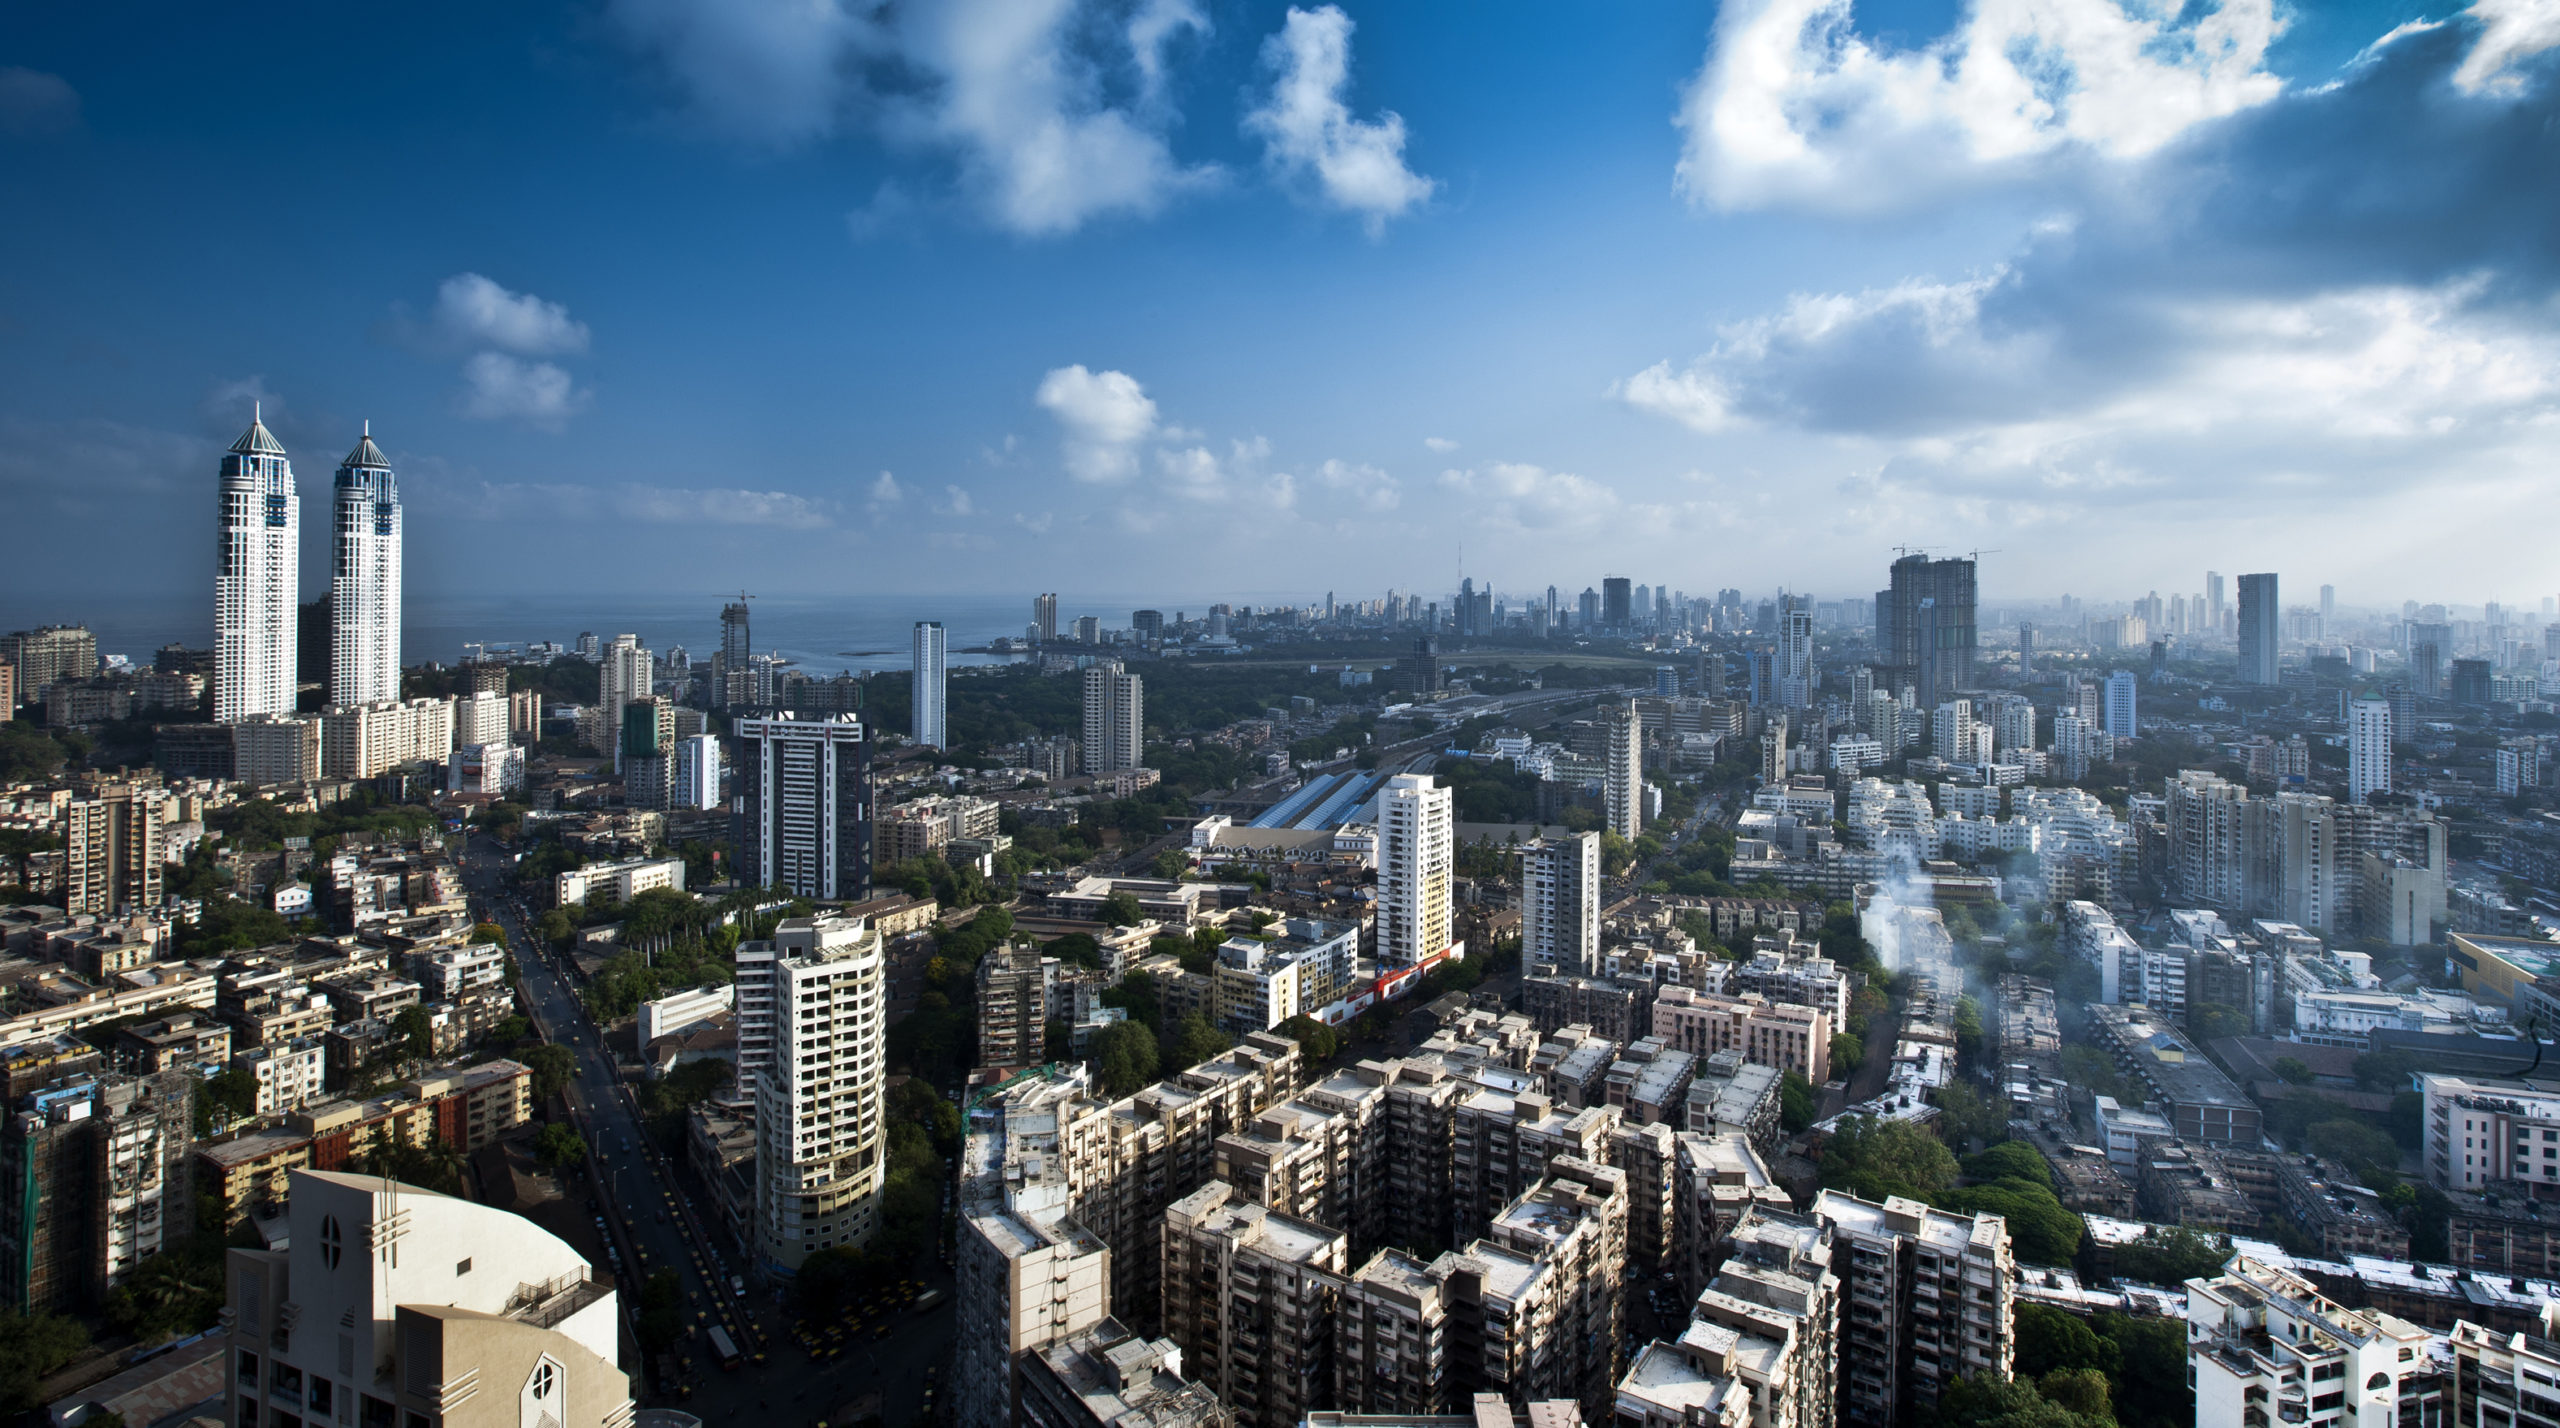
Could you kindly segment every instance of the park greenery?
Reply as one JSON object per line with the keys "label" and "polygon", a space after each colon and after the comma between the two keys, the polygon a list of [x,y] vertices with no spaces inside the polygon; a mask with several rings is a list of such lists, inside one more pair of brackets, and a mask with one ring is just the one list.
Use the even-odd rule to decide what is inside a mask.
{"label": "park greenery", "polygon": [[2051,1168],[2040,1153],[2022,1142],[2006,1141],[1960,1161],[1935,1134],[1915,1123],[1855,1115],[1846,1117],[1821,1150],[1821,1183],[1874,1202],[1901,1195],[1959,1214],[1994,1213],[2006,1217],[2019,1259],[2033,1263],[2067,1265],[2074,1259],[2085,1231],[2080,1218],[2062,1206],[2053,1189]]}

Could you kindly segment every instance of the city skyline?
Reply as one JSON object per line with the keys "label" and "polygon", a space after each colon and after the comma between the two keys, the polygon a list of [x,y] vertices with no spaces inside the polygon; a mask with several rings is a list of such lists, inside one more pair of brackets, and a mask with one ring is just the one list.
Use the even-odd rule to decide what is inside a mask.
{"label": "city skyline", "polygon": [[[1213,584],[1239,515],[1333,585],[1401,566],[1414,521],[1465,543],[1427,583],[1543,584],[1555,563],[1676,569],[1710,550],[1696,583],[1850,585],[1884,545],[2001,546],[2006,590],[2139,582],[2169,547],[2221,570],[2329,564],[2347,604],[2386,599],[2363,570],[2466,604],[2559,584],[2551,555],[2478,514],[2529,498],[2555,390],[2539,248],[2549,161],[2519,142],[2552,112],[2547,40],[2486,13],[2335,7],[2283,16],[2244,0],[2174,26],[2085,0],[2087,27],[2040,37],[1982,9],[1920,9],[1853,23],[1840,6],[1766,4],[1584,19],[1562,67],[1528,11],[1487,15],[1471,68],[1434,64],[1446,25],[1425,12],[1178,6],[1136,40],[1062,5],[1006,41],[1051,82],[979,116],[960,33],[858,29],[823,5],[803,33],[749,33],[717,7],[613,5],[591,18],[536,7],[429,21],[167,16],[167,42],[138,51],[85,15],[12,18],[0,138],[36,209],[10,240],[19,271],[0,493],[49,538],[112,513],[139,539],[176,534],[189,491],[254,397],[288,450],[334,452],[366,416],[396,428],[420,589],[580,589],[601,571],[557,532],[590,530],[616,562],[669,563],[781,593],[839,592],[847,549],[873,589],[1066,584],[1094,543],[1142,543],[1177,587]],[[253,173],[286,231],[335,229],[352,167],[400,164],[400,234],[255,246],[144,221],[132,202],[192,204]],[[312,118],[292,86],[267,86],[210,115],[182,102],[174,68],[249,56],[290,73],[357,54],[394,103]],[[2260,197],[2265,174],[2355,166],[2448,218],[2410,231],[2361,212]],[[2041,39],[2057,58],[2044,98],[2007,105],[1933,76],[1935,60]],[[48,538],[0,591],[13,600],[71,571],[79,542]],[[197,586],[203,543],[178,540],[134,588]],[[1031,139],[1051,117],[1079,142],[1039,184]],[[868,77],[903,62],[940,86],[893,104]],[[1734,60],[1753,46],[1781,61],[1763,81]],[[149,351],[123,333],[147,309]]]}

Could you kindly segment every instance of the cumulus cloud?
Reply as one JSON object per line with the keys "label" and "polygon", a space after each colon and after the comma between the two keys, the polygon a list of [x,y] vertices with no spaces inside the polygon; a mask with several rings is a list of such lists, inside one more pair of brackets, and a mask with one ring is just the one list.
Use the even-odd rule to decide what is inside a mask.
{"label": "cumulus cloud", "polygon": [[2518,68],[2522,63],[2560,46],[2560,7],[2547,0],[2477,0],[2468,14],[2483,28],[2479,41],[2454,74],[2454,83],[2466,92],[2514,94],[2522,90],[2528,81]]}
{"label": "cumulus cloud", "polygon": [[1243,118],[1246,131],[1264,140],[1267,163],[1288,178],[1312,181],[1323,202],[1361,216],[1374,234],[1388,218],[1398,217],[1430,198],[1436,181],[1413,173],[1405,163],[1406,130],[1401,116],[1389,110],[1372,122],[1354,118],[1347,103],[1352,22],[1338,6],[1326,5],[1314,10],[1290,9],[1282,28],[1265,42],[1261,59],[1274,78],[1267,96]]}
{"label": "cumulus cloud", "polygon": [[1382,513],[1397,509],[1401,504],[1401,488],[1396,478],[1381,468],[1329,458],[1315,471],[1315,480],[1325,490],[1341,495],[1365,512]]}
{"label": "cumulus cloud", "polygon": [[65,133],[80,126],[81,104],[76,89],[60,76],[18,66],[0,66],[0,136],[31,137]]}
{"label": "cumulus cloud", "polygon": [[966,490],[955,484],[945,485],[945,498],[934,507],[936,514],[951,517],[967,517],[975,514],[972,498]]}
{"label": "cumulus cloud", "polygon": [[1423,445],[1432,452],[1444,454],[1458,450],[1460,445],[1457,441],[1435,436],[1423,438]]}
{"label": "cumulus cloud", "polygon": [[875,516],[896,508],[904,499],[904,490],[891,472],[882,469],[868,489],[866,505]]}
{"label": "cumulus cloud", "polygon": [[1896,51],[1856,32],[1851,0],[1731,0],[1720,12],[1708,57],[1684,95],[1677,120],[1684,140],[1675,183],[1693,201],[1728,210],[1780,206],[1856,212],[1888,211],[1957,188],[2043,172],[2054,162],[2076,154],[2123,161],[2154,153],[2197,126],[2275,99],[2283,83],[2263,67],[2267,49],[2282,27],[2272,0],[2221,0],[2220,4],[2156,6],[2123,0],[1973,0],[1951,34],[1926,46]]}
{"label": "cumulus cloud", "polygon": [[436,332],[457,346],[494,349],[522,356],[549,356],[585,352],[590,338],[587,326],[571,319],[564,305],[526,293],[515,293],[481,274],[466,272],[447,279],[439,287],[434,319]]}
{"label": "cumulus cloud", "polygon": [[1589,530],[1619,518],[1621,502],[1614,488],[1573,473],[1549,470],[1533,464],[1498,462],[1479,468],[1445,470],[1438,479],[1441,488],[1469,501],[1480,523],[1519,531],[1557,533]]}
{"label": "cumulus cloud", "polygon": [[514,419],[553,429],[586,405],[590,394],[575,387],[569,372],[553,363],[525,360],[499,352],[480,352],[467,359],[461,368],[464,382],[463,415],[482,420]]}
{"label": "cumulus cloud", "polygon": [[1122,482],[1137,473],[1139,446],[1157,430],[1157,407],[1136,380],[1124,372],[1107,370],[1097,373],[1077,364],[1048,371],[1035,394],[1035,401],[1059,422],[1064,431],[1067,470],[1079,480],[1102,483]]}
{"label": "cumulus cloud", "polygon": [[[959,0],[903,8],[835,0],[615,0],[609,12],[625,40],[658,63],[683,97],[684,107],[714,131],[773,149],[794,146],[858,129],[953,159],[963,186],[990,221],[1028,236],[1065,233],[1106,214],[1151,214],[1176,194],[1215,179],[1215,169],[1176,161],[1166,136],[1177,118],[1163,98],[1170,54],[1186,37],[1207,31],[1207,20],[1189,0],[1147,0],[1124,18],[1099,0]],[[876,231],[875,214],[855,217],[856,233]]]}
{"label": "cumulus cloud", "polygon": [[828,506],[796,493],[738,488],[560,483],[482,483],[474,514],[486,520],[509,521],[548,516],[582,519],[602,518],[643,525],[759,527],[785,529],[826,529],[835,524]]}

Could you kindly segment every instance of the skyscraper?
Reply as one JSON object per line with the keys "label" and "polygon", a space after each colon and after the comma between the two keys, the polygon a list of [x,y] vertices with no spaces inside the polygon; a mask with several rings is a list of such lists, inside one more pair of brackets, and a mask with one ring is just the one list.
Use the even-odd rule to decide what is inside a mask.
{"label": "skyscraper", "polygon": [[64,884],[65,911],[73,915],[108,916],[157,908],[163,897],[163,802],[155,788],[139,788],[127,782],[102,785],[93,796],[73,799],[65,809]]}
{"label": "skyscraper", "polygon": [[2225,610],[2225,594],[2223,577],[2219,572],[2207,571],[2205,597],[2209,610],[2210,631],[2218,635],[2223,627]]}
{"label": "skyscraper", "polygon": [[919,621],[913,625],[912,659],[911,732],[915,743],[939,749],[947,747],[946,722],[946,632],[941,622]]}
{"label": "skyscraper", "polygon": [[2034,626],[2030,623],[2022,622],[2019,627],[2019,667],[2021,678],[2032,678],[2034,663]]}
{"label": "skyscraper", "polygon": [[234,723],[257,714],[291,714],[296,707],[298,611],[298,499],[287,454],[253,409],[253,424],[234,442],[220,467],[220,530],[216,590],[216,652],[215,715],[217,722]]}
{"label": "skyscraper", "polygon": [[2280,636],[2277,574],[2259,573],[2238,576],[2238,678],[2242,683],[2273,686],[2279,682],[2278,659]]}
{"label": "skyscraper", "polygon": [[867,895],[871,866],[871,822],[867,742],[859,715],[847,713],[804,719],[787,713],[739,721],[733,728],[737,763],[733,780],[738,876],[762,887],[783,887],[805,898],[857,901]]}
{"label": "skyscraper", "polygon": [[1606,827],[1630,841],[1639,835],[1643,822],[1642,739],[1641,717],[1631,701],[1604,705],[1599,712],[1604,738],[1604,790]]}
{"label": "skyscraper", "polygon": [[368,422],[357,446],[343,460],[335,478],[331,604],[332,635],[329,698],[332,704],[351,705],[401,698],[402,510],[393,473],[379,447],[371,440]]}
{"label": "skyscraper", "polygon": [[1914,687],[1920,707],[1933,709],[1973,686],[1976,639],[1976,564],[1965,558],[1934,560],[1916,552],[1898,559],[1890,568],[1890,586],[1877,594],[1876,621],[1879,671],[1891,687]]}
{"label": "skyscraper", "polygon": [[2137,736],[2137,681],[2132,671],[2119,670],[2109,675],[2104,688],[2104,731],[2113,738],[2130,739]]}
{"label": "skyscraper", "polygon": [[1084,671],[1083,754],[1087,773],[1103,773],[1139,767],[1143,756],[1143,681],[1139,675],[1127,673],[1119,661],[1102,661]]}
{"label": "skyscraper", "polygon": [[1596,831],[1535,840],[1523,846],[1522,951],[1524,973],[1534,976],[1597,976],[1600,945],[1601,838]]}
{"label": "skyscraper", "polygon": [[1454,864],[1453,793],[1428,775],[1403,774],[1390,778],[1379,799],[1379,870],[1376,950],[1379,962],[1391,968],[1435,961],[1451,946],[1451,899]]}
{"label": "skyscraper", "polygon": [[1813,617],[1810,610],[1790,606],[1780,616],[1777,647],[1775,653],[1777,701],[1783,707],[1797,709],[1808,708],[1814,684],[1813,657]]}
{"label": "skyscraper", "polygon": [[648,696],[652,691],[652,657],[634,633],[617,634],[601,651],[600,690],[601,725],[605,738],[613,740],[614,767],[619,772],[623,765],[620,737],[624,706],[634,699]]}
{"label": "skyscraper", "polygon": [[723,606],[721,617],[722,635],[720,651],[714,660],[712,702],[716,708],[727,709],[752,703],[752,683],[750,674],[752,655],[749,605],[742,599]]}
{"label": "skyscraper", "polygon": [[1057,637],[1058,623],[1058,596],[1054,593],[1035,594],[1033,623],[1037,631],[1037,638],[1043,643],[1054,643]]}
{"label": "skyscraper", "polygon": [[785,1270],[797,1270],[813,1252],[864,1245],[879,1228],[886,1156],[882,1152],[886,966],[883,936],[862,917],[822,915],[781,921],[772,939],[742,943],[737,950],[738,1075],[756,1105],[756,1197],[752,1231],[757,1258]]}
{"label": "skyscraper", "polygon": [[2335,618],[2336,610],[2336,594],[2334,585],[2322,584],[2319,593],[2319,607],[2324,636]]}
{"label": "skyscraper", "polygon": [[2367,803],[2371,794],[2391,790],[2392,744],[2391,705],[2386,700],[2367,699],[2354,701],[2349,708],[2349,802],[2357,804]]}
{"label": "skyscraper", "polygon": [[1607,628],[1624,630],[1631,622],[1631,582],[1628,577],[1609,576],[1602,579],[1601,624]]}

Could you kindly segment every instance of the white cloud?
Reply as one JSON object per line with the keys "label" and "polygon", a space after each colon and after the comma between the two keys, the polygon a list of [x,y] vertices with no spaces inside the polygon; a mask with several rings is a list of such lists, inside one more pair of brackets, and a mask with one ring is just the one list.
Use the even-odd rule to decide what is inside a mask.
{"label": "white cloud", "polygon": [[1573,473],[1553,471],[1532,464],[1496,462],[1481,468],[1445,470],[1438,479],[1442,488],[1464,498],[1481,524],[1522,531],[1557,533],[1591,529],[1617,518],[1622,502],[1611,487]]}
{"label": "white cloud", "polygon": [[1437,182],[1411,172],[1404,160],[1406,133],[1402,117],[1389,110],[1372,122],[1353,118],[1346,101],[1353,22],[1335,5],[1312,10],[1290,9],[1282,29],[1267,40],[1261,56],[1274,81],[1264,102],[1244,116],[1244,129],[1265,141],[1267,162],[1286,176],[1313,179],[1327,204],[1361,215],[1373,233],[1388,219],[1399,216],[1430,198]]}
{"label": "white cloud", "polygon": [[1666,360],[1613,384],[1610,394],[1645,412],[1670,418],[1701,432],[1718,432],[1732,423],[1729,398],[1703,364],[1678,372]]}
{"label": "white cloud", "polygon": [[935,514],[954,517],[967,517],[975,514],[972,499],[967,491],[956,485],[945,485],[945,500],[935,506]]}
{"label": "white cloud", "polygon": [[569,372],[549,362],[530,362],[498,352],[480,352],[468,359],[461,370],[465,385],[463,414],[474,419],[520,419],[537,426],[555,427],[587,404],[589,393],[575,388]]}
{"label": "white cloud", "polygon": [[564,483],[483,483],[474,516],[489,521],[519,521],[530,517],[603,518],[632,524],[679,526],[734,526],[791,529],[826,529],[835,524],[827,506],[796,493],[738,488],[710,488]]}
{"label": "white cloud", "polygon": [[2550,0],[2476,0],[2467,13],[2482,26],[2479,40],[2452,77],[2456,85],[2467,93],[2518,94],[2525,86],[2518,68],[2520,63],[2560,46],[2560,4]]}
{"label": "white cloud", "polygon": [[2271,0],[2224,0],[2213,6],[2145,5],[2133,0],[1973,0],[1950,35],[1915,50],[1887,50],[1854,31],[1851,0],[1731,0],[1720,13],[1707,59],[1685,93],[1677,122],[1685,135],[1676,184],[1692,200],[1727,210],[1789,205],[1848,212],[1888,211],[1947,190],[2030,173],[2068,153],[2122,160],[2151,154],[2197,125],[2276,98],[2283,82],[2262,68],[2267,49],[2282,27]]}
{"label": "white cloud", "polygon": [[[956,159],[962,186],[997,226],[1030,236],[1070,232],[1101,216],[1152,213],[1178,193],[1214,180],[1215,169],[1177,162],[1166,137],[1176,118],[1163,98],[1170,53],[1184,37],[1207,31],[1207,20],[1190,0],[1146,0],[1125,18],[1104,0],[952,0],[910,7],[856,4],[849,0],[615,0],[609,12],[628,41],[658,61],[684,95],[686,107],[715,132],[776,149],[820,141],[857,127]],[[887,197],[853,218],[856,236],[867,236],[909,209],[907,199]]]}
{"label": "white cloud", "polygon": [[59,76],[18,66],[0,66],[0,135],[25,137],[63,133],[79,127],[81,115],[80,99],[74,87]]}
{"label": "white cloud", "polygon": [[1067,468],[1077,479],[1092,482],[1124,482],[1137,471],[1137,447],[1156,431],[1158,409],[1137,381],[1124,372],[1107,370],[1097,373],[1077,364],[1048,371],[1036,392],[1034,400],[1064,427]]}
{"label": "white cloud", "polygon": [[875,515],[881,514],[899,505],[904,499],[904,490],[891,472],[882,469],[869,487],[866,502],[868,509]]}
{"label": "white cloud", "polygon": [[1423,445],[1432,452],[1444,454],[1458,450],[1461,445],[1457,441],[1440,437],[1432,436],[1423,439]]}
{"label": "white cloud", "polygon": [[465,272],[445,280],[439,287],[434,323],[440,335],[456,346],[497,350],[532,357],[584,352],[590,340],[587,327],[569,317],[565,306],[528,294],[516,293],[477,273]]}
{"label": "white cloud", "polygon": [[1378,513],[1395,510],[1401,503],[1401,490],[1396,478],[1381,468],[1329,458],[1317,469],[1315,480],[1326,490],[1342,494],[1364,511]]}

